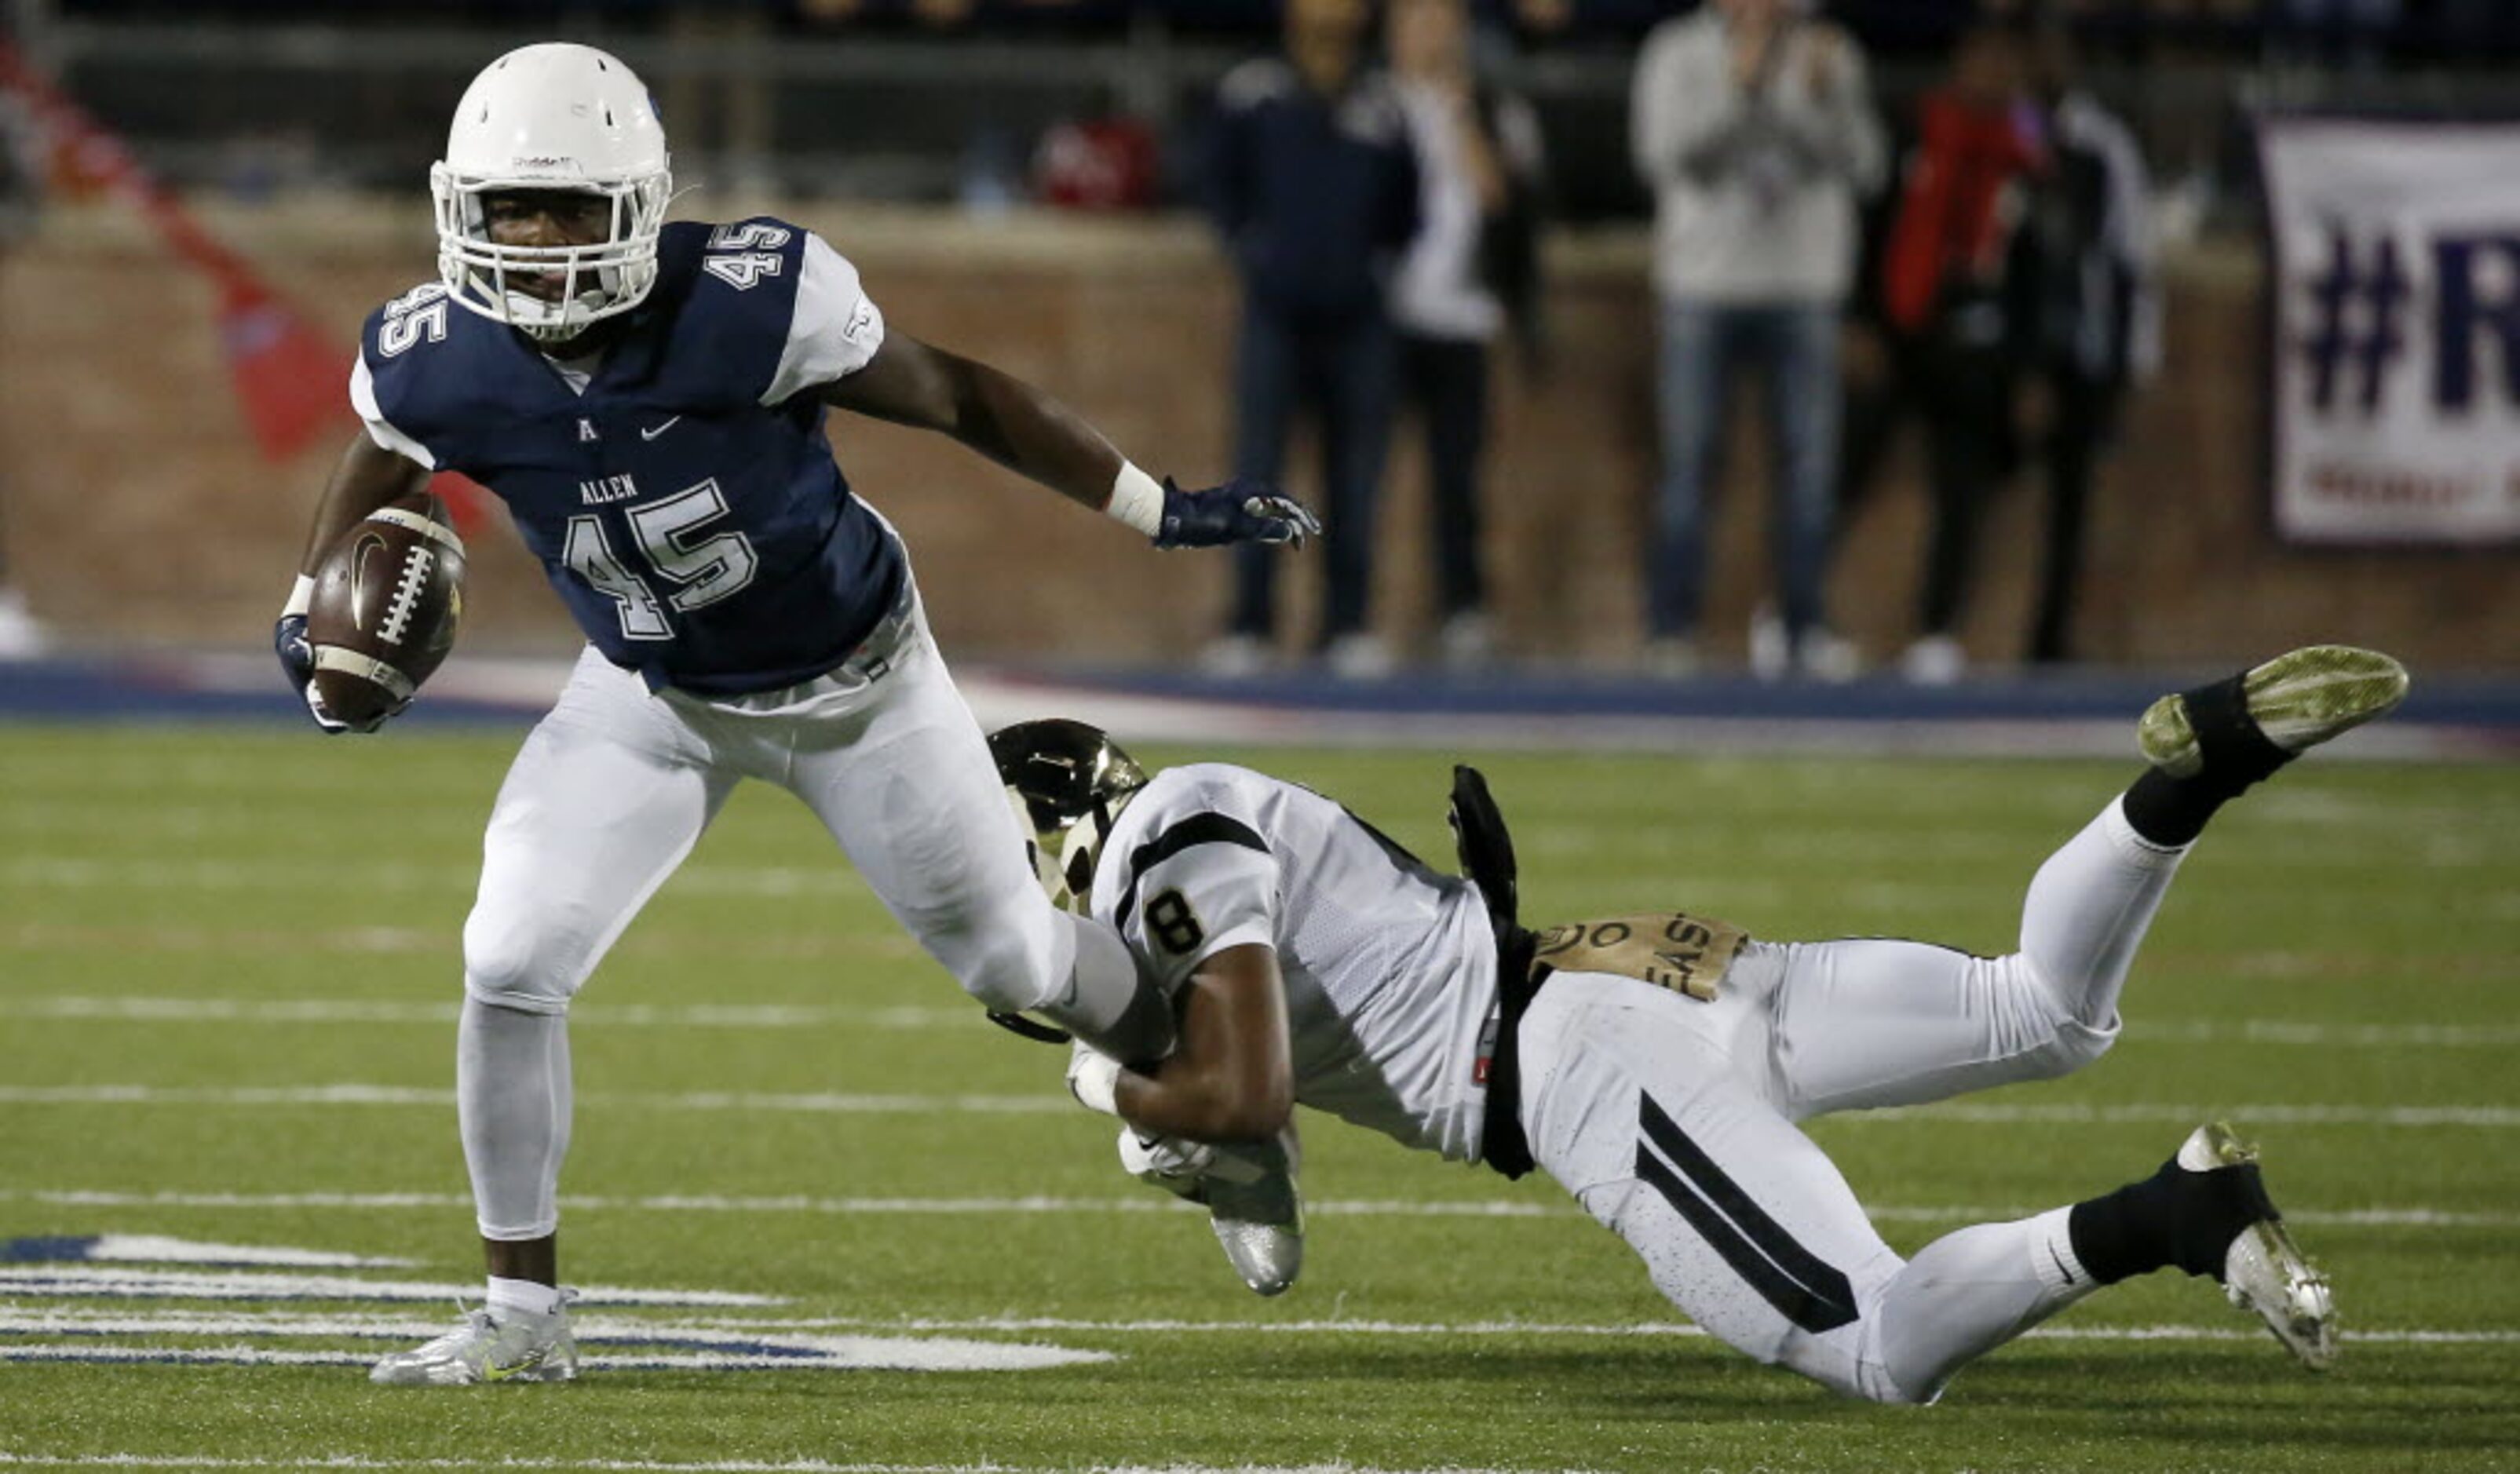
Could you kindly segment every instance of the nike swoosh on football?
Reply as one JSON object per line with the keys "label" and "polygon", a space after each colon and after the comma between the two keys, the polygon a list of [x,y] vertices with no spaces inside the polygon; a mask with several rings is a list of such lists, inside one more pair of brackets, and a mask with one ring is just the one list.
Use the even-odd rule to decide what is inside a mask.
{"label": "nike swoosh on football", "polygon": [[643,441],[652,441],[666,432],[684,417],[678,415],[652,428],[643,427],[640,431]]}

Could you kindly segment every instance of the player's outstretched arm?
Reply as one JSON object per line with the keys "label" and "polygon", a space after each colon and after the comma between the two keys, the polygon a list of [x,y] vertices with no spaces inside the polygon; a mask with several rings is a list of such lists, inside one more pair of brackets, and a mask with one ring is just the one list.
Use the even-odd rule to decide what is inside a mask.
{"label": "player's outstretched arm", "polygon": [[1071,1087],[1087,1105],[1116,1113],[1141,1132],[1211,1143],[1271,1139],[1286,1125],[1293,1105],[1293,1079],[1282,985],[1273,949],[1256,943],[1226,949],[1202,962],[1187,986],[1179,1040],[1173,1053],[1143,1072],[1105,1061],[1098,1068],[1081,1052],[1085,1065],[1071,1071]]}
{"label": "player's outstretched arm", "polygon": [[425,489],[430,473],[427,468],[378,445],[364,430],[356,435],[335,468],[313,518],[292,588],[274,630],[274,647],[285,672],[320,729],[335,735],[352,730],[351,725],[332,716],[310,692],[315,658],[306,635],[308,609],[314,587],[314,574],[325,555],[346,530],[390,502]]}
{"label": "player's outstretched arm", "polygon": [[891,331],[866,366],[818,389],[824,403],[891,422],[938,431],[1086,507],[1105,513],[1146,534],[1159,547],[1178,548],[1252,542],[1296,544],[1320,532],[1320,522],[1300,504],[1257,483],[1234,482],[1203,490],[1184,490],[1167,479],[1159,483],[1128,462],[1100,432],[1055,396],[996,369]]}

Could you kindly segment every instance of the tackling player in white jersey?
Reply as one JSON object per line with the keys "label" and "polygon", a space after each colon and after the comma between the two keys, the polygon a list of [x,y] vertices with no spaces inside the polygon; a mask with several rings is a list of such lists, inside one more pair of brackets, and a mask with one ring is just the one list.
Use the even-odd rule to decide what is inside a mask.
{"label": "tackling player in white jersey", "polygon": [[1297,1100],[1452,1159],[1484,1161],[1512,1178],[1538,1164],[1641,1254],[1658,1289],[1714,1336],[1846,1394],[1886,1402],[1930,1403],[1960,1366],[2102,1285],[2169,1266],[2215,1278],[2313,1369],[2334,1357],[2331,1289],[2297,1250],[2265,1192],[2253,1151],[2222,1124],[2198,1127],[2155,1174],[2114,1191],[2026,1219],[1961,1228],[1905,1261],[1875,1233],[1850,1187],[1797,1123],[1835,1111],[1905,1105],[2072,1072],[2099,1057],[2120,1033],[2119,996],[2136,951],[2180,863],[2217,807],[2305,750],[2395,706],[2408,678],[2387,655],[2317,646],[2153,704],[2138,728],[2150,768],[2038,871],[2024,904],[2019,951],[1993,959],[1898,939],[1771,944],[1710,919],[1675,913],[1525,931],[1515,920],[1511,846],[1476,774],[1458,769],[1454,815],[1468,879],[1436,873],[1328,798],[1242,768],[1201,763],[1148,777],[1092,727],[1031,722],[991,737],[1000,771],[1027,813],[1057,895],[1112,924],[1179,1004],[1179,1046],[1167,1058],[1129,1067],[1080,1043],[1068,1075],[1081,1101],[1123,1118],[1122,1158],[1140,1176],[1206,1204],[1235,1268],[1263,1294],[1285,1288],[1301,1264],[1290,1109]]}
{"label": "tackling player in white jersey", "polygon": [[1063,404],[1013,378],[891,330],[847,259],[814,233],[769,216],[716,224],[665,221],[672,189],[664,137],[644,83],[616,59],[587,46],[547,43],[511,52],[480,72],[459,104],[433,185],[440,273],[370,316],[349,388],[364,424],[333,474],[274,641],[285,669],[327,733],[350,729],[321,701],[305,628],[315,567],[343,530],[445,469],[466,472],[498,496],[589,642],[565,692],[518,755],[489,821],[478,897],[466,924],[456,1095],[489,1277],[487,1304],[445,1336],[378,1363],[376,1381],[418,1386],[567,1379],[576,1366],[557,1270],[557,1184],[572,1123],[566,1008],[611,943],[744,778],[776,782],[809,805],[895,917],[972,995],[995,1008],[1031,1008],[1122,1050],[1157,1045],[1171,1022],[1109,929],[1055,911],[1031,883],[980,733],[937,654],[900,539],[840,475],[823,424],[832,407],[937,431],[1169,547],[1295,542],[1319,528],[1302,507],[1253,485],[1186,491],[1143,473]]}

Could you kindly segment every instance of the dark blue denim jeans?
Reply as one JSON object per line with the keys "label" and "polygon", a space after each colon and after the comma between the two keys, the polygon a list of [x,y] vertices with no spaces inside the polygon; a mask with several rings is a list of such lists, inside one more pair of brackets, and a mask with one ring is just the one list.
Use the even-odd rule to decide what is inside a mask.
{"label": "dark blue denim jeans", "polygon": [[1755,366],[1763,376],[1777,484],[1770,498],[1770,537],[1788,635],[1796,640],[1823,619],[1822,589],[1829,548],[1841,410],[1838,307],[1832,303],[1730,304],[1666,301],[1662,307],[1658,413],[1663,460],[1652,558],[1647,577],[1649,633],[1657,637],[1693,635],[1704,600],[1707,524],[1715,500],[1732,376],[1740,366]]}
{"label": "dark blue denim jeans", "polygon": [[[1364,629],[1368,613],[1375,514],[1390,430],[1394,389],[1393,335],[1380,311],[1330,317],[1301,317],[1247,305],[1238,348],[1237,382],[1238,408],[1237,476],[1283,484],[1285,443],[1295,415],[1305,409],[1316,415],[1321,446],[1326,604],[1322,632],[1325,640]],[[1267,637],[1273,624],[1275,575],[1283,551],[1248,544],[1237,551],[1237,587],[1231,628],[1235,634]]]}

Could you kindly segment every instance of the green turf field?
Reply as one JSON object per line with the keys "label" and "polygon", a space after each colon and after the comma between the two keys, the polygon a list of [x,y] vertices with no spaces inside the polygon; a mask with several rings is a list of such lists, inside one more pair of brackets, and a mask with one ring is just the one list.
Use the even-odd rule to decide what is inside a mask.
{"label": "green turf field", "polygon": [[[2266,1146],[2270,1184],[2335,1280],[2349,1334],[2337,1372],[2314,1379],[2204,1283],[2161,1275],[2105,1293],[1965,1373],[1932,1411],[1856,1406],[1686,1333],[1624,1248],[1537,1177],[1511,1185],[1305,1114],[1313,1218],[1304,1282],[1265,1303],[1236,1282],[1199,1218],[1118,1174],[1103,1122],[1063,1102],[1060,1053],[996,1031],[896,932],[799,805],[748,787],[600,970],[576,1009],[577,1135],[564,1184],[566,1277],[593,1285],[775,1297],[775,1303],[580,1310],[588,1355],[689,1357],[748,1342],[832,1353],[1055,1347],[1107,1359],[1014,1370],[595,1369],[574,1386],[423,1392],[373,1390],[354,1363],[452,1317],[430,1285],[473,1284],[478,1266],[451,1100],[453,1005],[482,823],[517,736],[397,733],[359,742],[261,730],[0,728],[0,1236],[132,1234],[404,1259],[398,1269],[237,1272],[236,1299],[126,1294],[139,1280],[40,1281],[58,1266],[0,1265],[0,1465],[142,1467],[927,1468],[1240,1467],[1719,1469],[2375,1469],[2520,1467],[2520,770],[2303,763],[2228,813],[2183,872],[2128,990],[2126,1042],[2076,1079],[1971,1097],[1970,1108],[1822,1122],[1816,1130],[1903,1251],[1967,1220],[2060,1204],[2147,1172],[2203,1114],[2229,1113]],[[1518,830],[1531,919],[1686,904],[1777,938],[1886,932],[2008,951],[2027,876],[2130,773],[2104,764],[1509,756],[1484,764]],[[1426,856],[1448,856],[1438,756],[1281,752],[1261,765],[1333,793]],[[323,1300],[281,1298],[291,1274],[422,1285],[398,1303],[334,1283]],[[184,1350],[209,1362],[29,1361],[68,1350],[94,1357]]]}

